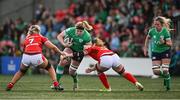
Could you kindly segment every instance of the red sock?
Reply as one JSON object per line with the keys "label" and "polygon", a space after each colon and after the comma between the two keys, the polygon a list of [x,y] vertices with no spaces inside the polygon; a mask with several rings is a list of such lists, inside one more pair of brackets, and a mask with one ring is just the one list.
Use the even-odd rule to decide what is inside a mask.
{"label": "red sock", "polygon": [[134,85],[136,81],[137,83],[137,79],[131,74],[127,72],[125,72],[123,76],[125,78],[129,81],[133,83]]}
{"label": "red sock", "polygon": [[99,75],[98,73],[98,76],[105,88],[108,89],[110,88],[106,75],[104,73],[100,73]]}

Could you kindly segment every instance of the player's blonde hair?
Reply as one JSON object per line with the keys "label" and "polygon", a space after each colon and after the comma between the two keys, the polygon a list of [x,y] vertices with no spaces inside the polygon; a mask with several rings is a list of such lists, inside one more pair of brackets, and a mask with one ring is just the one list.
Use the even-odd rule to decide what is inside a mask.
{"label": "player's blonde hair", "polygon": [[94,38],[93,43],[94,44],[97,46],[104,47],[105,45],[104,44],[106,43],[102,42],[104,41],[99,38]]}
{"label": "player's blonde hair", "polygon": [[77,22],[75,25],[76,28],[79,29],[83,29],[81,30],[85,29],[89,31],[93,29],[94,28],[90,25],[89,24],[87,21],[83,21],[81,22]]}
{"label": "player's blonde hair", "polygon": [[[170,25],[171,19],[161,16],[158,16],[154,18],[154,21],[159,21],[164,28],[165,26],[168,30],[169,31],[173,30],[174,29],[170,29]],[[153,26],[154,26],[154,25],[153,24]]]}
{"label": "player's blonde hair", "polygon": [[29,29],[28,30],[28,34],[39,33],[40,35],[40,26],[38,25],[31,25]]}

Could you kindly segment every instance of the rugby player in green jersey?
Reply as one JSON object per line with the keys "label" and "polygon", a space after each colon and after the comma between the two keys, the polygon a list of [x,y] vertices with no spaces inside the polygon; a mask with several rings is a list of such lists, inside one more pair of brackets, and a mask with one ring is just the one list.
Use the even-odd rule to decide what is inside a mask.
{"label": "rugby player in green jersey", "polygon": [[144,55],[147,56],[147,48],[149,41],[150,38],[152,42],[152,49],[151,47],[152,57],[152,65],[153,65],[152,69],[154,74],[157,75],[162,76],[164,79],[164,85],[166,88],[166,90],[170,90],[170,76],[169,72],[170,56],[170,51],[172,44],[170,33],[169,24],[170,26],[170,19],[164,18],[166,17],[159,16],[155,18],[153,22],[153,27],[149,30],[148,35],[147,35],[145,40]]}
{"label": "rugby player in green jersey", "polygon": [[[78,82],[76,70],[77,70],[84,56],[84,55],[83,51],[86,46],[91,46],[91,36],[88,31],[92,30],[93,29],[92,26],[89,25],[87,21],[82,21],[84,22],[77,22],[75,25],[75,27],[72,27],[68,28],[60,33],[57,37],[61,44],[65,47],[64,52],[68,53],[69,54],[73,53],[73,58],[72,56],[71,61],[69,69],[69,74],[72,76],[74,84],[73,85],[73,90],[76,90],[78,87]],[[59,63],[56,69],[57,80],[59,81],[61,78],[63,74],[64,68],[65,65],[69,64],[70,59],[64,59],[64,58],[62,55]]]}

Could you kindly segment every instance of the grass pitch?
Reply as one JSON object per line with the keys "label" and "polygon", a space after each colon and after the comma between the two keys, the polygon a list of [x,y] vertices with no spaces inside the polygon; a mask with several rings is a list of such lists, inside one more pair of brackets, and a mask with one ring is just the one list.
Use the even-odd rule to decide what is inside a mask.
{"label": "grass pitch", "polygon": [[68,75],[63,76],[61,84],[62,84],[65,89],[63,92],[59,92],[51,90],[50,87],[51,83],[52,83],[49,76],[47,75],[26,75],[16,84],[12,90],[13,91],[5,91],[6,84],[11,80],[12,76],[8,76],[0,75],[0,100],[5,99],[57,99],[180,99],[180,77],[173,77],[172,80],[171,89],[170,91],[166,91],[163,85],[163,78],[153,79],[145,77],[137,77],[137,78],[144,86],[144,91],[138,91],[135,86],[123,78],[122,77],[114,76],[108,76],[108,79],[111,85],[112,91],[113,92],[101,92],[98,90],[103,88],[103,87],[99,80],[97,76],[79,76],[79,90],[75,92],[72,89],[72,78]]}

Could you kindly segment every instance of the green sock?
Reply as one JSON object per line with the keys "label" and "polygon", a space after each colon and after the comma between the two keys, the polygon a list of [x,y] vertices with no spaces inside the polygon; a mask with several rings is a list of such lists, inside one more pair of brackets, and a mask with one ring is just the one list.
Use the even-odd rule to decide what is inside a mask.
{"label": "green sock", "polygon": [[63,75],[64,69],[65,68],[59,65],[56,67],[56,75],[58,83],[59,81]]}
{"label": "green sock", "polygon": [[171,80],[170,74],[164,74],[164,80],[166,83],[166,89],[169,90],[170,88],[170,78]]}
{"label": "green sock", "polygon": [[73,79],[73,82],[76,83],[78,82],[77,73],[75,75],[71,75]]}
{"label": "green sock", "polygon": [[170,78],[170,74],[165,74],[164,76],[165,80],[170,80],[171,76]]}
{"label": "green sock", "polygon": [[163,77],[164,77],[163,71],[160,70],[160,76]]}

